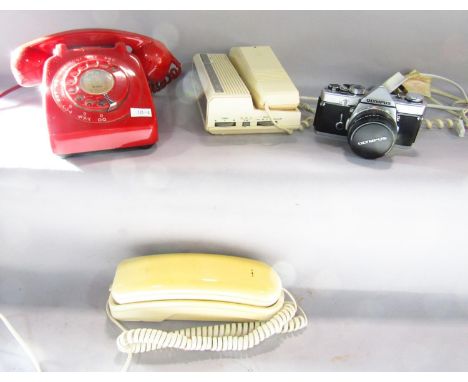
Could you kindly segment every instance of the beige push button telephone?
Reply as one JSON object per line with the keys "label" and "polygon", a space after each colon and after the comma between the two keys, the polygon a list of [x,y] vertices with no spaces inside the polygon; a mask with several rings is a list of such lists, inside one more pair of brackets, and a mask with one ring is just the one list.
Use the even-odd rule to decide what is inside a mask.
{"label": "beige push button telephone", "polygon": [[[259,261],[239,257],[210,254],[186,253],[176,253],[138,257],[125,260],[118,265],[107,305],[108,317],[123,331],[116,341],[119,351],[129,354],[124,369],[128,368],[132,354],[167,348],[175,348],[185,350],[226,351],[247,350],[275,334],[296,331],[307,326],[307,319],[303,311],[297,305],[292,295],[283,288],[279,276],[271,267]],[[128,330],[119,321],[131,321],[194,320],[199,321],[238,321],[234,324],[226,323],[178,330],[169,332],[148,328]]]}
{"label": "beige push button telephone", "polygon": [[228,54],[196,54],[193,59],[195,76],[194,85],[196,94],[199,94],[198,103],[206,130],[213,134],[275,133],[285,132],[289,133],[301,128],[301,114],[298,108],[300,100],[299,92],[276,56],[269,46],[256,46],[252,47],[233,47]]}

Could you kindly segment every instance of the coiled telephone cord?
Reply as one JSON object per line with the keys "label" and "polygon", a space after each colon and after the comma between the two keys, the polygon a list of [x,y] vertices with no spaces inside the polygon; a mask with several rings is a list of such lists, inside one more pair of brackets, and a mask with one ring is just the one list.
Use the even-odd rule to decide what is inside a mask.
{"label": "coiled telephone cord", "polygon": [[21,88],[21,86],[19,85],[14,85],[9,88],[1,92],[0,93],[0,98],[1,98]]}
{"label": "coiled telephone cord", "polygon": [[[268,104],[265,104],[265,110],[270,119],[275,127],[284,132],[291,135],[294,131],[287,127],[282,126],[278,124],[278,122],[274,119],[272,115],[271,110]],[[315,114],[315,110],[312,106],[307,103],[301,102],[298,106],[299,110],[308,112],[314,115]],[[313,120],[313,115],[311,118],[310,116],[301,121],[301,124],[298,130],[302,130],[305,128],[309,127]],[[317,102],[319,98],[310,96],[300,96],[301,100],[313,101]]]}
{"label": "coiled telephone cord", "polygon": [[157,329],[141,328],[128,330],[119,321],[112,317],[108,303],[105,308],[109,319],[123,331],[117,338],[117,347],[122,352],[127,353],[127,359],[121,371],[128,371],[133,354],[147,352],[167,348],[172,348],[190,351],[240,351],[250,349],[276,334],[294,332],[306,327],[308,323],[305,313],[297,304],[294,298],[285,288],[284,290],[291,301],[286,301],[280,311],[267,321],[262,321],[235,323],[229,323],[198,327],[187,328],[169,332]]}
{"label": "coiled telephone cord", "polygon": [[271,110],[268,104],[265,104],[264,106],[267,114],[274,126],[278,129],[290,135],[294,132],[290,129],[286,127],[279,125],[279,124],[274,118],[271,112]]}
{"label": "coiled telephone cord", "polygon": [[180,75],[181,71],[181,65],[177,62],[173,61],[170,68],[168,73],[163,80],[156,82],[149,81],[149,85],[152,92],[158,92],[165,88],[170,82],[174,80]]}
{"label": "coiled telephone cord", "polygon": [[[302,102],[298,105],[299,110],[307,112],[312,114],[301,121],[301,124],[303,128],[308,128],[313,122],[315,117],[316,109],[309,104],[304,102]],[[307,100],[318,101],[318,98],[314,97],[304,96],[300,96],[301,100]]]}
{"label": "coiled telephone cord", "polygon": [[433,118],[435,119],[424,118],[423,121],[424,125],[429,129],[435,126],[439,128],[447,127],[456,129],[459,136],[462,137],[465,135],[465,130],[468,123],[468,95],[461,85],[456,82],[445,77],[428,73],[410,74],[405,77],[409,79],[415,76],[421,75],[433,79],[443,81],[452,85],[461,93],[461,97],[455,95],[449,92],[431,86],[430,90],[432,94],[444,97],[452,100],[452,105],[447,105],[432,96],[425,96],[426,99],[432,103],[427,103],[428,108],[439,110],[442,110],[455,116],[457,118]]}
{"label": "coiled telephone cord", "polygon": [[457,126],[458,123],[459,125],[461,122],[463,127],[463,122],[461,119],[450,118],[446,118],[440,119],[442,118],[428,119],[424,118],[423,121],[424,125],[429,129],[436,127],[441,129],[446,127],[447,128],[453,128]]}

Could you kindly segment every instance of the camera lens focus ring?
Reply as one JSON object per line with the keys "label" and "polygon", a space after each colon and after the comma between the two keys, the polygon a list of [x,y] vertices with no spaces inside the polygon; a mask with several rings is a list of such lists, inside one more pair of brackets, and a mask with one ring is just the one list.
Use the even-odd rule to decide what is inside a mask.
{"label": "camera lens focus ring", "polygon": [[350,121],[348,128],[348,142],[352,150],[358,155],[367,159],[375,159],[383,156],[392,148],[395,143],[397,134],[397,126],[395,121],[385,113],[377,110],[373,110],[364,113]]}

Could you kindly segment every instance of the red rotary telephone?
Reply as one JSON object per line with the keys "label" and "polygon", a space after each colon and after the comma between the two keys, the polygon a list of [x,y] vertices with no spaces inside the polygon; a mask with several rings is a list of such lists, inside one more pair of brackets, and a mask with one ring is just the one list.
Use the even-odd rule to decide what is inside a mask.
{"label": "red rotary telephone", "polygon": [[46,113],[52,149],[55,154],[64,155],[76,153],[139,146],[148,146],[154,144],[158,138],[156,115],[150,90],[154,92],[159,91],[180,74],[181,64],[162,43],[149,37],[129,32],[104,29],[80,29],[51,35],[37,39],[21,46],[14,51],[11,58],[11,69],[19,85],[27,87],[43,84],[43,102]]}

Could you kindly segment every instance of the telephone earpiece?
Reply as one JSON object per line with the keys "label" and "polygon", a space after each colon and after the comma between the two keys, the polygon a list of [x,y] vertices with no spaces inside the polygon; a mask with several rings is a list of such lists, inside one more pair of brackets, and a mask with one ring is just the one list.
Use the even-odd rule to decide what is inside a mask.
{"label": "telephone earpiece", "polygon": [[44,63],[51,55],[51,54],[34,46],[24,46],[17,49],[12,53],[11,60],[11,70],[18,84],[24,87],[32,87],[40,85],[42,79]]}
{"label": "telephone earpiece", "polygon": [[148,82],[150,87],[153,92],[157,92],[163,88],[174,79],[178,77],[181,71],[181,65],[161,42],[154,40],[153,41],[145,44],[133,50],[133,52],[139,59],[147,76]]}

